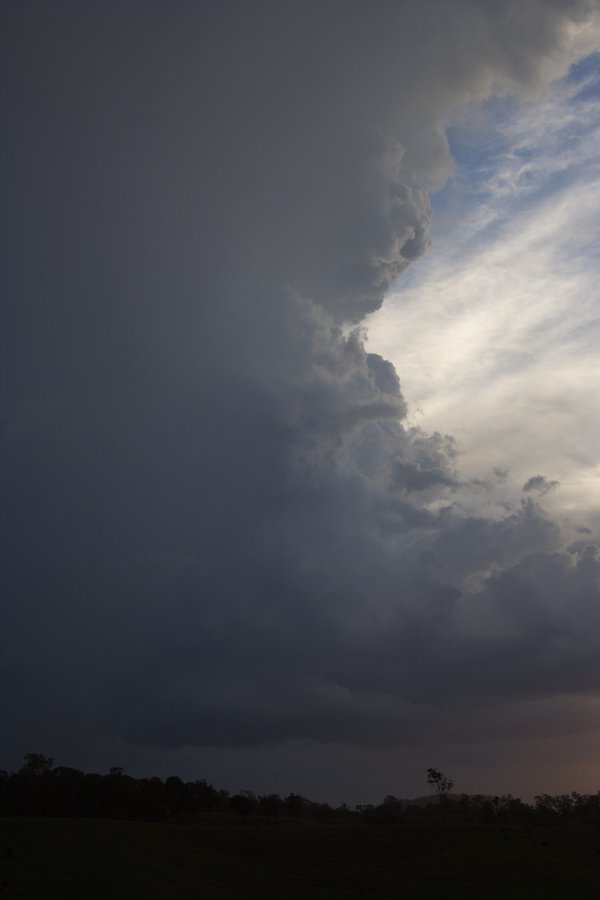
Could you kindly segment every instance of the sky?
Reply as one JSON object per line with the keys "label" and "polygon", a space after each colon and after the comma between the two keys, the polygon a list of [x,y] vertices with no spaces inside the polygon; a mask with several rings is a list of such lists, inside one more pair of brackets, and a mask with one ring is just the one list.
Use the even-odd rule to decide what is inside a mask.
{"label": "sky", "polygon": [[426,793],[425,769],[432,765],[453,777],[457,791],[521,795],[600,789],[600,487],[597,378],[600,97],[600,21],[597,4],[586,0],[418,0],[205,0],[98,2],[7,0],[2,6],[2,309],[0,382],[2,550],[0,661],[1,767],[18,769],[26,752],[39,752],[81,769],[204,778],[224,789],[303,794],[319,801],[361,803]]}
{"label": "sky", "polygon": [[543,94],[527,102],[495,98],[462,111],[446,130],[456,167],[443,189],[433,196],[432,251],[392,288],[382,308],[368,320],[369,349],[388,357],[401,373],[403,391],[410,400],[410,420],[424,429],[448,432],[458,440],[462,477],[486,479],[497,469],[506,474],[493,492],[485,491],[486,502],[514,502],[517,492],[532,478],[544,474],[537,490],[551,512],[596,525],[600,501],[600,408],[596,386],[600,372],[597,354],[600,326],[597,302],[600,168],[600,54],[592,54],[562,78],[549,83]]}

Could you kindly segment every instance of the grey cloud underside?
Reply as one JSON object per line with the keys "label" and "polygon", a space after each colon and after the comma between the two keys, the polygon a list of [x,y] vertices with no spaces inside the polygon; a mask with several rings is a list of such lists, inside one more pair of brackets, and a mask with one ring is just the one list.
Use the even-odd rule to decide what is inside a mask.
{"label": "grey cloud underside", "polygon": [[[4,4],[8,81],[5,215],[7,321],[2,404],[3,502],[9,525],[0,666],[9,688],[3,701],[16,755],[48,741],[91,743],[100,732],[155,746],[237,745],[302,738],[379,744],[410,741],[448,713],[487,700],[500,706],[525,698],[598,690],[598,559],[592,541],[561,551],[561,532],[530,499],[493,521],[462,512],[454,439],[410,427],[397,373],[388,361],[366,351],[358,323],[380,304],[393,279],[426,250],[431,212],[427,193],[452,169],[442,124],[461,103],[496,90],[528,89],[569,62],[568,23],[581,22],[591,7],[585,3],[432,2],[212,3],[82,8],[75,4]],[[554,483],[533,479],[523,489],[544,492]]]}
{"label": "grey cloud underside", "polygon": [[542,475],[536,475],[530,477],[523,486],[522,490],[526,493],[536,492],[542,496],[559,487],[560,483],[556,480],[550,480]]}

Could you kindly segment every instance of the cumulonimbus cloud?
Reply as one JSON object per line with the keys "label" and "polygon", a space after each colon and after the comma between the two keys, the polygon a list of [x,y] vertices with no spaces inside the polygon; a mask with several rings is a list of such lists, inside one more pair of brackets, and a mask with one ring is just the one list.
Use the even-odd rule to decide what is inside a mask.
{"label": "cumulonimbus cloud", "polygon": [[[479,667],[478,689],[507,700],[524,691],[549,691],[596,689],[591,645],[577,653],[585,617],[595,618],[597,562],[592,550],[559,551],[560,531],[531,500],[493,520],[466,516],[456,498],[455,441],[408,426],[399,378],[389,362],[367,351],[357,325],[380,304],[393,279],[426,250],[431,212],[427,191],[441,184],[453,166],[442,128],[459,105],[499,92],[534,90],[593,42],[590,3],[407,2],[395,3],[211,3],[145,11],[142,37],[135,9],[88,11],[82,20],[66,3],[55,21],[41,5],[37,22],[11,5],[6,32],[17,73],[7,115],[15,158],[10,192],[16,246],[7,277],[18,306],[11,332],[12,427],[4,433],[13,519],[7,622],[10,646],[2,661],[12,680],[4,721],[17,722],[25,704],[40,726],[10,726],[16,752],[24,741],[112,733],[152,746],[241,745],[289,739],[399,741],[422,721],[419,702],[465,704],[473,665]],[[563,626],[570,636],[567,649],[556,647]],[[42,712],[60,706],[51,722]]]}

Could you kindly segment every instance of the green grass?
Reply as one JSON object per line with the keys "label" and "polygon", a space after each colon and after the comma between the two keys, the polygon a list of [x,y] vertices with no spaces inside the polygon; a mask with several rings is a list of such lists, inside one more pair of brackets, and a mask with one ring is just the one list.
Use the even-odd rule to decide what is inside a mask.
{"label": "green grass", "polygon": [[[497,826],[433,825],[368,826],[354,823],[326,825],[286,822],[259,824],[207,819],[203,824],[175,825],[81,819],[0,819],[0,900],[23,898],[30,900],[119,900],[139,897],[148,900],[209,900],[257,898],[288,900],[319,898],[380,898],[438,900],[561,898],[600,898],[600,830],[592,826],[505,828]],[[11,848],[14,855],[3,859],[4,848]]]}

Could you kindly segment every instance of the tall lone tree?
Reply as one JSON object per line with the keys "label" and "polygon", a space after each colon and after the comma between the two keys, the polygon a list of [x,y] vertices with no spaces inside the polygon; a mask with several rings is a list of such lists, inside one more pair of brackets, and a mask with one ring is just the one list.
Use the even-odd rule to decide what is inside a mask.
{"label": "tall lone tree", "polygon": [[445,802],[448,794],[452,789],[454,785],[453,780],[444,775],[439,771],[431,767],[427,769],[427,782],[438,794],[441,803]]}

